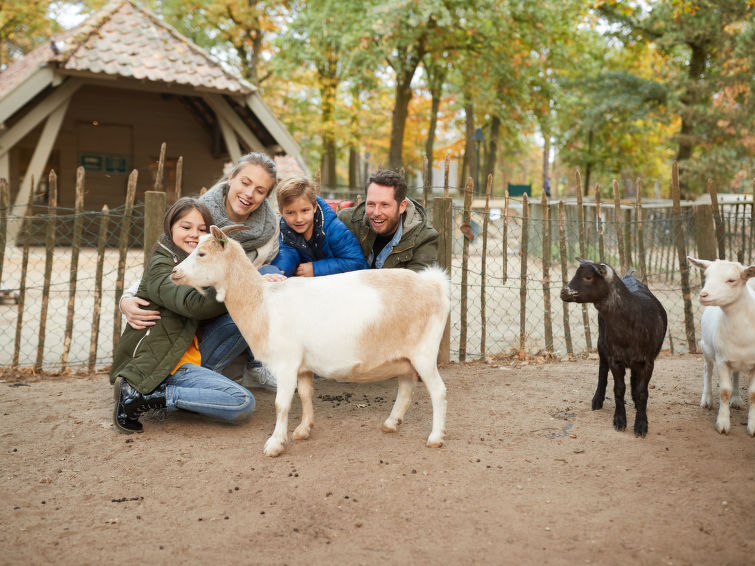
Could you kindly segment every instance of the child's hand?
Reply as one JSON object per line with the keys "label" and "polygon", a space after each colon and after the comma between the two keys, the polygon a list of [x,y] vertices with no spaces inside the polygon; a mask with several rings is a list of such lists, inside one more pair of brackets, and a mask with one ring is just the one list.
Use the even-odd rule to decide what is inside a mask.
{"label": "child's hand", "polygon": [[300,263],[296,271],[296,275],[302,277],[314,277],[313,268],[313,264],[309,262],[307,263]]}
{"label": "child's hand", "polygon": [[269,273],[267,274],[262,275],[263,280],[267,282],[281,282],[286,280],[286,277],[282,274]]}
{"label": "child's hand", "polygon": [[141,330],[156,324],[155,321],[161,318],[158,310],[147,310],[140,307],[148,307],[151,303],[144,299],[137,297],[123,297],[120,302],[120,308],[128,323],[134,330]]}

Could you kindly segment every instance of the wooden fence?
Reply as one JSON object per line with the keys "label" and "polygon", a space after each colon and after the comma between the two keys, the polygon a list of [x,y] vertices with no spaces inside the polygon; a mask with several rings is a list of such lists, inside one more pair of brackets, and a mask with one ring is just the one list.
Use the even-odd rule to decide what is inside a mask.
{"label": "wooden fence", "polygon": [[[514,198],[492,199],[490,178],[484,201],[473,201],[471,179],[460,192],[464,198],[454,201],[447,180],[442,194],[432,195],[426,182],[415,197],[424,203],[441,235],[438,262],[449,271],[453,285],[453,308],[440,358],[464,360],[539,351],[556,356],[585,353],[594,350],[597,326],[593,307],[561,303],[557,296],[578,256],[607,262],[622,273],[635,268],[669,310],[670,328],[667,347],[672,351],[696,351],[696,302],[691,299],[700,282],[699,274],[689,272],[687,254],[714,260],[717,256],[751,263],[753,252],[753,195],[741,195],[736,201],[721,200],[709,183],[710,204],[680,201],[677,171],[675,166],[670,201],[643,203],[639,197],[622,201],[615,183],[612,200],[602,202],[599,190],[591,197],[552,202],[545,199]],[[125,203],[114,210],[84,211],[84,170],[78,169],[74,210],[65,211],[57,207],[57,178],[51,173],[47,207],[34,206],[32,193],[22,218],[11,213],[9,186],[0,181],[0,296],[0,324],[0,367],[29,368],[35,371],[65,371],[72,367],[91,371],[108,366],[124,324],[117,305],[125,285],[139,278],[147,252],[160,232],[166,203],[165,194],[158,190],[145,193],[145,204],[135,202],[137,171],[129,177]],[[7,224],[21,220],[24,227],[16,241],[7,241]],[[145,244],[134,246],[137,233]],[[577,172],[574,185],[582,186]]]}

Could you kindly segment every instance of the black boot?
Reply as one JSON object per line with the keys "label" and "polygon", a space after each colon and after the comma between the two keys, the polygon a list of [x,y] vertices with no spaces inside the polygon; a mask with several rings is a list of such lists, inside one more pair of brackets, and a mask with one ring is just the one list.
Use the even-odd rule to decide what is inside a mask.
{"label": "black boot", "polygon": [[126,380],[118,377],[115,384],[116,405],[114,415],[114,421],[117,428],[126,433],[137,432],[142,432],[143,428],[138,419],[145,413],[150,410],[162,409],[166,407],[166,384],[162,383],[149,394],[142,394],[128,384]]}
{"label": "black boot", "polygon": [[136,432],[140,433],[143,432],[143,427],[137,417],[133,418],[126,413],[126,404],[133,404],[134,397],[140,395],[135,389],[131,387],[125,379],[118,377],[114,384],[114,396],[115,404],[113,416],[113,420],[117,431],[128,434]]}

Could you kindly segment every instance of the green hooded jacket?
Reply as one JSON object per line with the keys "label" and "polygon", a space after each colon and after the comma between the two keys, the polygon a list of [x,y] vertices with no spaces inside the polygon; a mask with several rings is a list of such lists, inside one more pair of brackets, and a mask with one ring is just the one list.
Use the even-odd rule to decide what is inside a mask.
{"label": "green hooded jacket", "polygon": [[190,286],[174,284],[170,278],[171,270],[188,255],[163,234],[159,238],[138,289],[137,296],[149,300],[148,310],[159,310],[161,317],[154,326],[141,330],[135,330],[127,325],[118,344],[110,376],[111,384],[120,375],[142,394],[149,393],[165,380],[188,348],[197,332],[200,321],[218,316],[226,312],[225,304],[217,301],[214,288],[207,289],[203,295]]}
{"label": "green hooded jacket", "polygon": [[[439,233],[429,224],[424,208],[417,202],[407,197],[407,207],[402,216],[403,228],[403,233],[399,242],[393,249],[384,263],[383,268],[406,268],[414,271],[418,271],[437,263]],[[339,218],[358,239],[365,259],[370,257],[376,236],[365,215],[365,202],[353,207],[345,209],[338,213]]]}

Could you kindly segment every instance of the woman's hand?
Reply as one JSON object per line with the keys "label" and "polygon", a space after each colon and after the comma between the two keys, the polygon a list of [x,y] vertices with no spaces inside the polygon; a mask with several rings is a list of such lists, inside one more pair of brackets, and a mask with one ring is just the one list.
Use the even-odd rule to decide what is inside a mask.
{"label": "woman's hand", "polygon": [[310,261],[306,263],[300,263],[297,268],[296,275],[302,277],[314,277],[313,269],[313,265]]}
{"label": "woman's hand", "polygon": [[141,330],[156,325],[155,321],[161,319],[159,311],[155,310],[146,310],[142,308],[147,306],[151,303],[144,299],[137,297],[123,297],[120,302],[120,309],[129,325],[136,330]]}
{"label": "woman's hand", "polygon": [[267,274],[262,275],[263,280],[267,282],[281,282],[286,280],[286,277],[282,274],[269,273]]}

